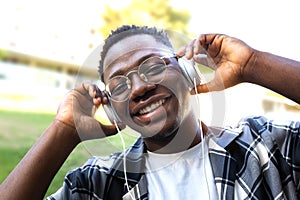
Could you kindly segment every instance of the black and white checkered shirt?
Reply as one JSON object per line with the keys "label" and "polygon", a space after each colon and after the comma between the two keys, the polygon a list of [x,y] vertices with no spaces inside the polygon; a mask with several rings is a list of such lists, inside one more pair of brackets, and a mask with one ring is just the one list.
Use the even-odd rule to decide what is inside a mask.
{"label": "black and white checkered shirt", "polygon": [[[300,122],[287,121],[283,122],[279,122],[268,120],[263,117],[250,117],[242,120],[237,128],[231,129],[225,129],[209,127],[208,135],[209,155],[219,199],[255,199],[259,200],[276,199],[298,199],[300,187],[299,183],[300,177]],[[143,171],[145,162],[143,156],[145,149],[142,138],[137,141],[127,152],[126,162],[129,173],[127,175],[130,186],[130,193],[125,186],[122,155],[119,153],[113,155],[105,162],[113,164],[109,167],[103,164],[103,159],[93,157],[82,167],[68,173],[65,179],[63,187],[56,193],[47,199],[55,199],[129,199],[133,196],[137,199],[148,199],[147,182]],[[201,193],[199,197],[201,200]]]}

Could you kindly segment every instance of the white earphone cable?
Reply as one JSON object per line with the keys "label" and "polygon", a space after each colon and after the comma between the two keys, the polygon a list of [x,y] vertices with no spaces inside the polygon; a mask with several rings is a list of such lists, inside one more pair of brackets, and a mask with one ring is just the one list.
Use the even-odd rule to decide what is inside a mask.
{"label": "white earphone cable", "polygon": [[202,150],[203,164],[203,168],[205,177],[206,185],[207,186],[209,199],[211,199],[210,194],[210,190],[207,177],[206,172],[207,172],[206,168],[205,157],[206,159],[205,152],[205,146],[204,146],[206,141],[204,141],[204,137],[201,123],[201,119],[200,115],[201,117],[200,111],[201,113],[200,105],[200,101],[199,97],[198,93],[199,94],[197,89],[196,78],[194,78],[194,86],[196,94],[197,105],[199,109],[198,120],[200,130],[201,144]]}
{"label": "white earphone cable", "polygon": [[[195,89],[197,102],[199,110],[199,114],[198,119],[200,132],[202,152],[203,160],[203,164],[206,184],[208,189],[208,193],[209,199],[211,199],[210,196],[209,186],[206,174],[205,155],[204,153],[205,151],[203,129],[202,131],[200,112],[200,102],[196,83],[196,79],[194,77],[194,87]],[[127,174],[126,161],[126,151],[125,142],[120,130],[115,120],[114,119],[114,123],[116,127],[118,134],[120,137],[122,145],[123,151],[123,166],[124,172],[125,184],[131,198],[131,199],[135,199],[131,193],[129,192],[130,190],[128,182]]]}
{"label": "white earphone cable", "polygon": [[120,137],[122,145],[123,151],[123,166],[124,172],[125,184],[131,198],[133,200],[135,199],[131,193],[130,190],[128,182],[127,174],[126,161],[126,151],[125,142],[120,130],[115,120],[114,119],[114,123],[116,127],[118,134]]}

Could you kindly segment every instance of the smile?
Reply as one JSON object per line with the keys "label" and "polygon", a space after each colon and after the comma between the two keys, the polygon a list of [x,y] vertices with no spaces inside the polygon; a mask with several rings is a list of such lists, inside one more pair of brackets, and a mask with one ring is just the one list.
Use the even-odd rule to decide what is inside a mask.
{"label": "smile", "polygon": [[139,111],[140,116],[141,115],[152,112],[154,110],[161,106],[165,101],[165,99],[161,99],[163,100],[159,100],[156,102],[151,104],[151,105],[144,108]]}

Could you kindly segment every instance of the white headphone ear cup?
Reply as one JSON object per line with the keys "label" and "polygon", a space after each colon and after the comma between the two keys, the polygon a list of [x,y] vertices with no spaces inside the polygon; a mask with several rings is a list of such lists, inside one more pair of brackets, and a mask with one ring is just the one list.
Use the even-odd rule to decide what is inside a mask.
{"label": "white headphone ear cup", "polygon": [[96,83],[96,84],[100,90],[101,92],[102,97],[104,97],[106,96],[108,100],[108,102],[107,104],[103,104],[103,108],[107,116],[111,123],[113,123],[117,122],[117,123],[121,122],[121,121],[117,114],[112,105],[108,94],[103,92],[105,89],[105,83],[103,81],[99,80]]}
{"label": "white headphone ear cup", "polygon": [[111,123],[116,123],[114,122],[120,123],[121,121],[112,105],[108,97],[108,102],[107,104],[103,104],[103,108],[106,113],[107,116]]}
{"label": "white headphone ear cup", "polygon": [[201,79],[200,72],[198,68],[194,63],[193,61],[189,60],[186,59],[182,57],[183,58],[178,58],[178,61],[180,69],[182,73],[186,79],[190,88],[194,88],[195,86],[195,82],[193,81],[196,81],[196,85],[198,85],[201,83]]}

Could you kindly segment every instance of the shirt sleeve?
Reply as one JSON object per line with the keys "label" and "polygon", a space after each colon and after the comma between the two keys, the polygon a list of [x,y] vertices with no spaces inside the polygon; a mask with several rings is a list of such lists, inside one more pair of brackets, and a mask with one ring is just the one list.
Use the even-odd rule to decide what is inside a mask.
{"label": "shirt sleeve", "polygon": [[[240,120],[239,127],[243,132],[226,148],[230,151],[230,155],[236,160],[236,171],[237,179],[236,183],[238,188],[243,188],[241,191],[245,192],[245,194],[252,194],[258,199],[262,199],[267,194],[271,195],[272,199],[295,199],[299,198],[300,191],[298,186],[300,182],[300,157],[298,152],[300,151],[300,130],[299,132],[300,123],[296,121],[286,120],[271,120],[261,116],[251,116]],[[245,195],[242,199],[246,199]]]}
{"label": "shirt sleeve", "polygon": [[253,129],[252,133],[254,132],[258,133],[264,142],[265,145],[267,145],[270,151],[268,155],[272,161],[272,153],[274,156],[275,149],[279,149],[281,156],[279,156],[283,159],[276,162],[282,162],[286,163],[289,167],[291,175],[297,186],[300,181],[300,121],[284,120],[273,120],[260,116],[256,117],[248,118],[244,121],[250,129]]}
{"label": "shirt sleeve", "polygon": [[99,164],[99,159],[94,157],[90,159],[81,167],[71,171],[65,177],[63,185],[57,192],[46,198],[46,200],[59,200],[80,199],[103,199],[104,192],[104,188],[106,181],[108,168],[105,167]]}
{"label": "shirt sleeve", "polygon": [[[270,135],[273,139],[275,143],[279,148],[281,152],[286,158],[286,160],[293,160],[297,163],[300,164],[300,156],[299,152],[300,148],[300,122],[298,121],[286,120],[276,120],[268,119],[264,117],[261,116],[259,117],[248,118],[246,121],[258,130],[256,131],[262,134],[261,135],[265,134],[266,133],[270,133]],[[293,155],[299,153],[299,156]]]}

